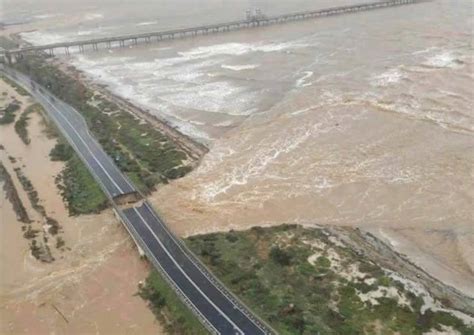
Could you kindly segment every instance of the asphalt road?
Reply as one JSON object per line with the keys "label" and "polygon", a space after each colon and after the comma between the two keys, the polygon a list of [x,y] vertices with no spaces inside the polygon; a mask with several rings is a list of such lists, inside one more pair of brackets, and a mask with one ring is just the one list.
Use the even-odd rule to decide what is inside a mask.
{"label": "asphalt road", "polygon": [[[136,207],[129,208],[122,211],[116,207],[127,228],[155,266],[161,272],[187,304],[200,318],[209,330],[218,334],[247,334],[252,335],[269,334],[273,332],[264,325],[230,294],[217,279],[210,274],[207,270],[168,229],[147,201]],[[91,135],[86,124],[80,115],[75,109],[54,97],[44,89],[35,84],[27,77],[17,72],[13,73],[9,69],[8,76],[27,89],[38,102],[43,106],[72,146],[82,158],[108,195],[112,202],[114,197],[136,191],[135,186],[126,178]]]}
{"label": "asphalt road", "polygon": [[100,181],[108,194],[112,198],[117,196],[135,192],[136,188],[122,173],[91,135],[84,120],[75,109],[52,96],[46,90],[41,88],[36,84],[32,84],[29,78],[15,71],[14,76],[9,76],[28,90],[31,94],[48,112],[50,116],[69,142],[85,161]]}

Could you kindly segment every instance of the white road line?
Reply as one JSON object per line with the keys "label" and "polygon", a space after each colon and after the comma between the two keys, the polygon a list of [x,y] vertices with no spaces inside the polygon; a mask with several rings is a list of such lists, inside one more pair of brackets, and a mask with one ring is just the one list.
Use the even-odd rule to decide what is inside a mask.
{"label": "white road line", "polygon": [[131,222],[124,210],[123,212],[122,212],[125,218],[128,222],[130,226],[136,234],[143,244],[143,247],[146,248],[151,256],[155,261],[159,268],[163,271],[163,275],[167,277],[168,277],[169,280],[173,282],[176,288],[189,302],[194,308],[201,317],[207,321],[210,326],[214,329],[216,333],[220,333],[219,332],[215,327],[204,315],[191,300],[186,295],[179,286],[177,282],[168,274],[160,263],[155,256],[151,251],[148,246],[143,239],[143,238],[138,232],[135,227]]}
{"label": "white road line", "polygon": [[[252,320],[240,307],[240,306],[233,301],[217,286],[213,282],[202,270],[199,265],[195,264],[191,257],[188,253],[184,251],[182,247],[169,230],[162,224],[163,227],[166,232],[175,243],[178,247],[188,259],[209,282],[211,284],[236,308],[252,323],[258,328],[263,331],[261,327]],[[145,201],[145,205],[156,219],[161,223],[160,219],[154,212],[150,205]]]}
{"label": "white road line", "polygon": [[196,284],[186,273],[179,264],[165,247],[163,244],[151,228],[143,217],[138,210],[134,206],[134,210],[155,238],[165,252],[170,258],[178,269],[179,269],[188,280],[202,295],[228,322],[232,324],[237,331],[241,334],[244,335],[244,333],[226,314],[205,295],[202,291]]}
{"label": "white road line", "polygon": [[124,192],[120,187],[114,180],[93,153],[90,149],[88,145],[77,131],[73,126],[52,103],[47,100],[49,99],[42,94],[43,93],[37,93],[63,118],[76,134],[84,145],[93,158],[101,168],[110,180],[118,190],[122,193],[124,193]]}

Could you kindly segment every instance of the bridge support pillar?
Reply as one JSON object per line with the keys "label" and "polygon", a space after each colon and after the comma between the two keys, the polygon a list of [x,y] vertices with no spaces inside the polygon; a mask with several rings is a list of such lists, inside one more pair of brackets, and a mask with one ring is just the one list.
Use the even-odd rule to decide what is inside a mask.
{"label": "bridge support pillar", "polygon": [[8,52],[5,53],[6,62],[10,65],[12,64],[12,55]]}

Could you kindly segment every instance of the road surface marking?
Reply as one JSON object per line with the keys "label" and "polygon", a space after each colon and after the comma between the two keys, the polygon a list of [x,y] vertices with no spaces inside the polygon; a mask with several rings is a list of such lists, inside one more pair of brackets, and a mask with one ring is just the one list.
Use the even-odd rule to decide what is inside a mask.
{"label": "road surface marking", "polygon": [[196,284],[186,273],[170,253],[165,247],[157,236],[137,209],[134,206],[134,210],[155,238],[167,255],[168,255],[175,265],[183,274],[188,280],[203,296],[226,320],[234,326],[235,330],[237,330],[240,334],[244,335],[244,333],[226,314],[216,305],[204,293]]}
{"label": "road surface marking", "polygon": [[[242,314],[246,318],[264,333],[263,329],[253,320],[229,297],[215,284],[191,258],[183,249],[172,234],[167,228],[164,224],[162,224],[161,220],[154,212],[148,202],[145,202],[145,206],[148,208],[151,213],[163,227],[166,232],[175,243],[178,247],[188,259],[197,269],[209,282],[213,286],[228,300],[231,302],[234,307],[234,309],[238,309]],[[220,282],[219,284],[223,285]]]}
{"label": "road surface marking", "polygon": [[100,162],[95,156],[88,145],[77,131],[73,126],[61,112],[41,93],[38,93],[62,118],[63,118],[76,134],[84,145],[93,158],[101,168],[110,180],[118,190],[122,193],[124,193],[124,192],[110,175],[104,167]]}

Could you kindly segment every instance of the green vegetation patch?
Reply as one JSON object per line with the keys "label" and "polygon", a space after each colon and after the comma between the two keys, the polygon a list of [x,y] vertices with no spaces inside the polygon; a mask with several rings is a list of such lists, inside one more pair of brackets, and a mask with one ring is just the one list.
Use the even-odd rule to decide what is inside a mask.
{"label": "green vegetation patch", "polygon": [[19,196],[12,179],[10,175],[2,163],[0,161],[0,181],[3,185],[3,190],[5,193],[6,197],[11,203],[19,221],[26,224],[30,223],[31,221],[25,208]]}
{"label": "green vegetation patch", "polygon": [[139,291],[139,295],[148,302],[149,306],[153,312],[165,329],[168,334],[179,334],[200,335],[209,334],[190,310],[187,306],[185,306],[169,285],[156,271],[152,271],[146,280],[145,284],[140,287]]}
{"label": "green vegetation patch", "polygon": [[66,202],[70,215],[75,215],[97,213],[108,207],[108,200],[99,186],[85,166],[76,154],[73,154],[71,158],[67,160],[65,168],[57,178],[57,184],[63,198]]}
{"label": "green vegetation patch", "polygon": [[37,104],[33,104],[27,108],[26,109],[21,115],[19,119],[16,122],[14,127],[16,132],[24,144],[28,145],[31,141],[27,128],[29,119],[30,119],[29,115],[34,112],[41,111],[42,109],[41,105]]}
{"label": "green vegetation patch", "polygon": [[[348,248],[334,244],[323,230],[304,228],[292,225],[284,225],[279,227],[269,228],[255,228],[242,232],[218,233],[191,237],[186,240],[187,244],[222,281],[258,315],[270,324],[280,334],[392,334],[397,333],[406,335],[419,334],[447,326],[454,328],[462,334],[473,334],[473,329],[464,325],[462,321],[448,313],[428,311],[421,314],[422,299],[407,291],[403,284],[389,278],[379,266],[364,259]],[[374,303],[362,299],[363,295],[387,289],[396,289],[405,296],[410,305],[404,305],[397,299],[388,295],[376,298]],[[356,276],[350,277],[352,268],[364,274],[363,278]]]}
{"label": "green vegetation patch", "polygon": [[147,193],[152,190],[160,183],[165,183],[169,180],[182,177],[191,170],[188,160],[188,155],[164,135],[150,124],[121,109],[118,105],[100,96],[77,80],[71,77],[45,61],[43,57],[30,55],[15,64],[16,68],[32,77],[36,81],[60,98],[75,107],[84,117],[92,133],[108,154],[114,159],[117,164],[143,192]]}
{"label": "green vegetation patch", "polygon": [[20,108],[20,104],[16,102],[12,102],[8,104],[8,106],[2,111],[0,111],[0,125],[4,125],[12,123],[15,121],[16,113]]}
{"label": "green vegetation patch", "polygon": [[52,161],[67,161],[71,159],[74,155],[74,151],[70,145],[66,143],[65,142],[64,140],[60,139],[56,144],[51,151],[49,155]]}
{"label": "green vegetation patch", "polygon": [[[73,149],[61,135],[59,131],[46,116],[43,111],[42,115],[46,133],[49,138],[56,138],[56,143],[49,154],[51,161],[62,161],[66,163],[65,167],[56,178],[56,184],[67,207],[70,215],[76,215],[98,213],[108,207],[108,200],[100,187]],[[61,241],[57,244],[62,245]]]}
{"label": "green vegetation patch", "polygon": [[40,200],[38,196],[38,193],[34,187],[30,180],[23,172],[18,166],[14,170],[24,190],[27,194],[31,204],[34,209],[44,217],[45,222],[48,227],[49,234],[53,235],[57,235],[61,231],[61,227],[57,220],[48,216],[45,209],[43,205],[40,204]]}

